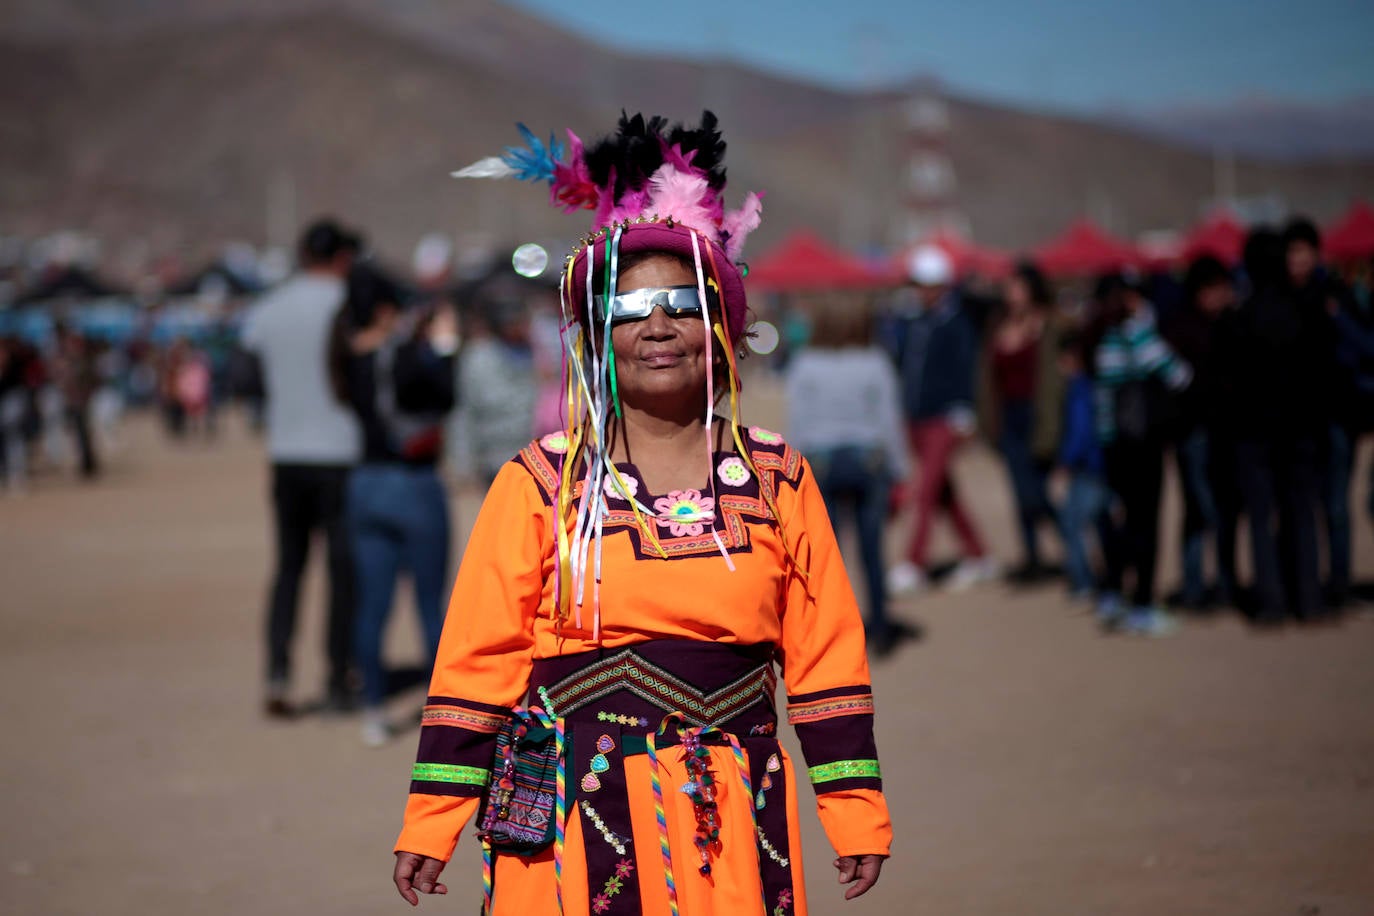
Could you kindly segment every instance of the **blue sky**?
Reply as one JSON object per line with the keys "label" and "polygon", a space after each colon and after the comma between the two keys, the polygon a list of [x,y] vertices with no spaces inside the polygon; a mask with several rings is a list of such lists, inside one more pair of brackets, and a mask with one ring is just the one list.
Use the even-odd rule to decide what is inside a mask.
{"label": "blue sky", "polygon": [[693,0],[689,3],[578,4],[564,0],[505,0],[607,44],[643,53],[664,52],[691,58],[722,55],[749,61],[760,68],[843,86],[869,85],[922,73],[938,75],[954,90],[983,97],[1082,112],[1122,106],[1143,109],[1224,102],[1253,95],[1301,101],[1331,101],[1374,92],[1374,0],[1192,0],[1084,2],[1080,0],[988,0],[984,2],[911,0]]}

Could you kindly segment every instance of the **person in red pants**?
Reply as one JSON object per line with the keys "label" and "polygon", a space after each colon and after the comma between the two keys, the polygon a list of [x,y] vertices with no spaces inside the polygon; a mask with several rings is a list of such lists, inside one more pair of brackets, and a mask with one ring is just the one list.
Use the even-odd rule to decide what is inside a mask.
{"label": "person in red pants", "polygon": [[924,245],[913,252],[907,264],[913,290],[910,310],[895,317],[886,333],[901,378],[903,406],[911,448],[919,467],[914,485],[907,488],[915,513],[915,525],[906,560],[888,571],[888,589],[894,593],[917,591],[927,584],[928,545],[937,511],[947,513],[960,543],[962,558],[949,579],[952,588],[963,588],[998,577],[1001,568],[986,552],[974,521],[961,502],[950,467],[959,447],[974,432],[973,394],[978,345],[977,331],[954,286],[953,264],[943,249]]}

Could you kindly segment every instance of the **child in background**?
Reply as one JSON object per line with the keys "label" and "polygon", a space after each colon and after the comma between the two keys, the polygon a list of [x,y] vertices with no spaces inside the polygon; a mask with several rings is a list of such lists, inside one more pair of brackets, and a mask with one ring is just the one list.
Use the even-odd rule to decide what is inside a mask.
{"label": "child in background", "polygon": [[1077,602],[1094,599],[1097,582],[1088,554],[1085,530],[1091,526],[1097,533],[1102,547],[1102,524],[1105,519],[1109,499],[1104,477],[1104,461],[1095,426],[1095,396],[1093,380],[1086,370],[1082,339],[1077,333],[1067,333],[1058,342],[1058,367],[1065,381],[1064,419],[1059,461],[1068,476],[1067,493],[1061,510],[1066,566],[1072,596]]}

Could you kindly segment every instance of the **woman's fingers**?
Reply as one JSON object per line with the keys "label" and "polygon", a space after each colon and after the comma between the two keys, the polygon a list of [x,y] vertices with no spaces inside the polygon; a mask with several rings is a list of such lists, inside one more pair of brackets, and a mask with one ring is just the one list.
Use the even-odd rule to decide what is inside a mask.
{"label": "woman's fingers", "polygon": [[876,855],[865,855],[857,857],[838,857],[834,863],[839,873],[838,877],[839,883],[852,885],[846,890],[845,899],[854,899],[866,893],[878,881],[884,857]]}
{"label": "woman's fingers", "polygon": [[420,867],[417,883],[420,893],[431,894],[447,894],[446,886],[438,882],[439,875],[446,863],[438,859],[425,857]]}
{"label": "woman's fingers", "polygon": [[393,880],[399,894],[412,906],[418,906],[418,897],[413,888],[412,881],[421,858],[415,854],[404,852],[397,852],[393,875]]}

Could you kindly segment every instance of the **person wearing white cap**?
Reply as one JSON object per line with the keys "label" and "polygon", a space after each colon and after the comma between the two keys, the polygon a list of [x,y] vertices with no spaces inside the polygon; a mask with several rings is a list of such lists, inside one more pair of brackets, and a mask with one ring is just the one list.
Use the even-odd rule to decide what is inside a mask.
{"label": "person wearing white cap", "polygon": [[907,259],[907,270],[914,292],[912,311],[898,315],[888,334],[902,384],[902,399],[909,440],[920,469],[913,486],[905,488],[916,513],[915,526],[905,561],[888,570],[888,589],[894,593],[916,591],[926,586],[927,550],[937,510],[946,511],[957,535],[964,556],[950,577],[951,588],[964,588],[996,577],[1000,572],[995,560],[987,555],[975,523],[959,499],[951,472],[951,463],[958,446],[974,433],[974,382],[978,344],[976,327],[962,307],[955,287],[955,267],[949,255],[938,246],[918,246]]}

